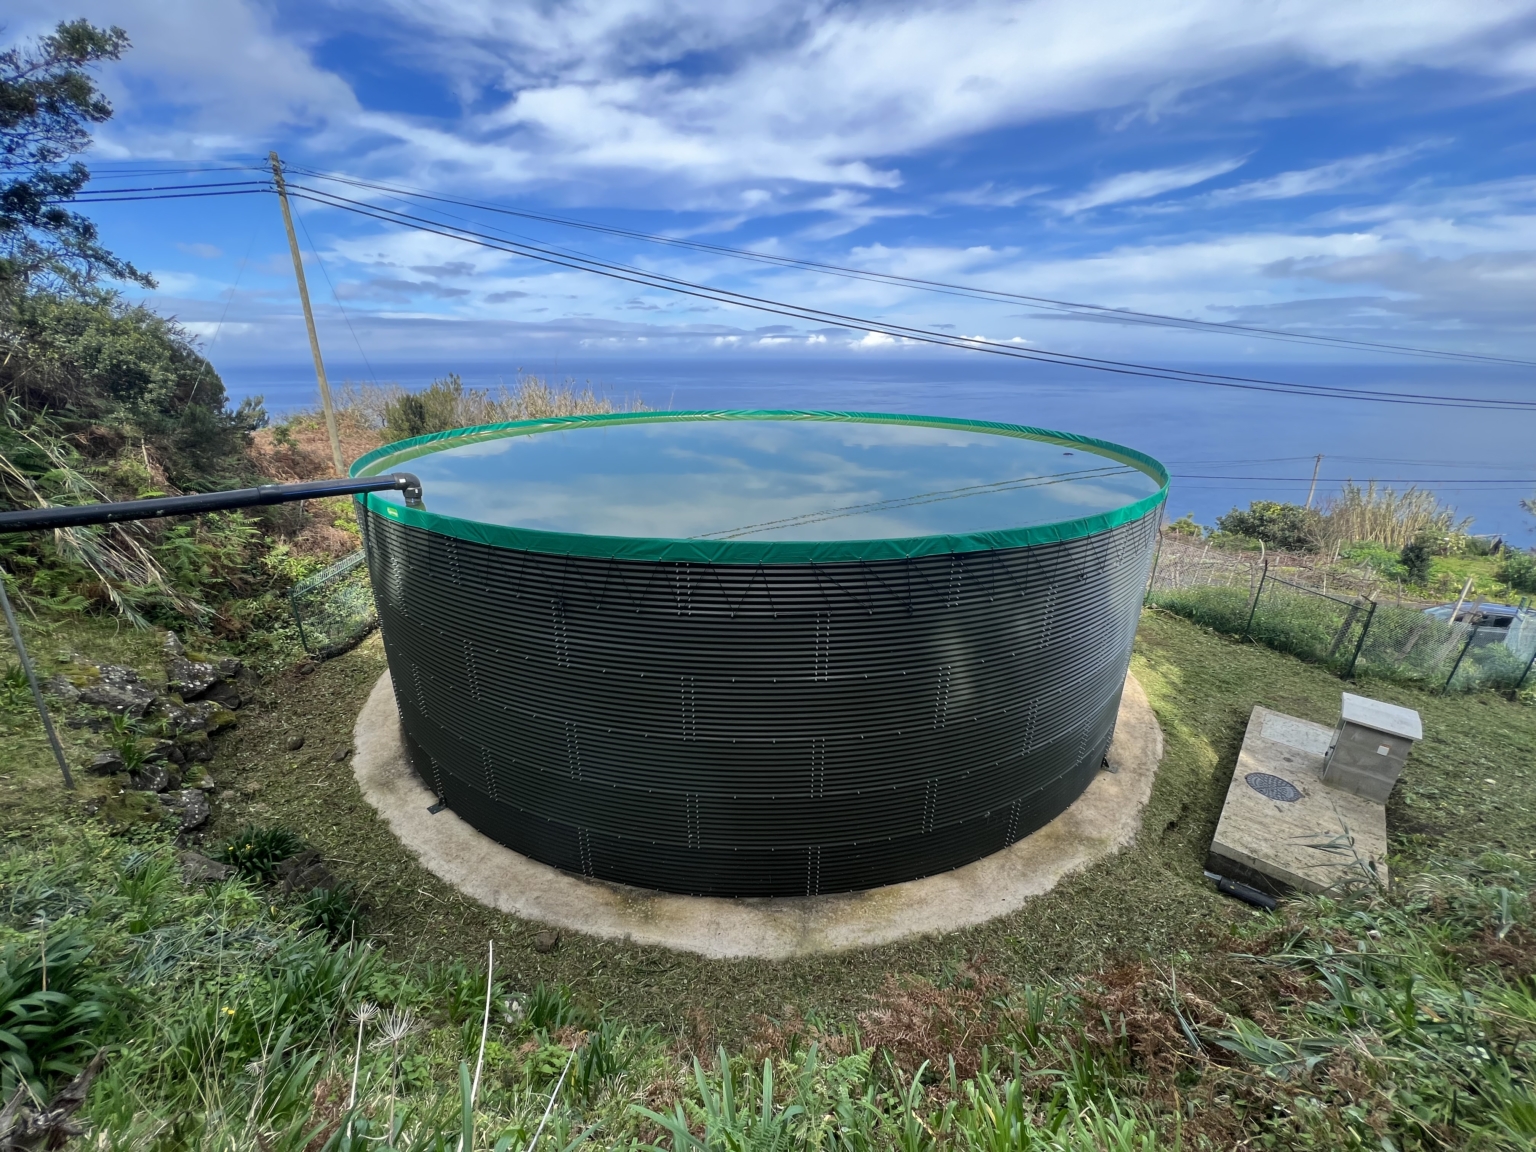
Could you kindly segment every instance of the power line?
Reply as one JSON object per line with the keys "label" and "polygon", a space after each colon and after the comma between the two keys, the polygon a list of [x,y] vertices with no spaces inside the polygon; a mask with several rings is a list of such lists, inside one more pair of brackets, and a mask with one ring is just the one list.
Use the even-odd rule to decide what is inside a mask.
{"label": "power line", "polygon": [[643,286],[787,317],[882,334],[919,343],[979,351],[1021,359],[1089,368],[1114,374],[1286,394],[1364,400],[1424,406],[1513,411],[1536,411],[1536,401],[1504,400],[1315,385],[1163,367],[1059,352],[1038,347],[1013,347],[977,337],[966,337],[844,314],[698,284],[686,280],[594,258],[559,253],[537,245],[506,240],[296,184],[293,193],[354,214],[560,266]]}
{"label": "power line", "polygon": [[[1093,317],[1115,322],[1387,353],[1393,355],[1517,366],[1536,367],[1536,361],[1461,351],[1407,345],[1190,318],[1019,293],[856,268],[661,235],[487,203],[439,195],[418,189],[364,180],[294,165],[290,170],[344,185],[440,204],[446,204],[661,245],[675,247],[780,267],[803,269],[834,276],[902,286],[930,292],[998,302],[1020,303],[1046,310]],[[201,171],[248,170],[245,166]]]}
{"label": "power line", "polygon": [[[1536,411],[1536,402],[1316,385],[1164,367],[1056,351],[1035,346],[1015,347],[976,337],[957,336],[918,327],[878,321],[709,286],[592,257],[556,251],[526,242],[511,241],[308,187],[292,186],[297,196],[367,218],[649,288],[841,328],[849,327],[913,342],[1095,370],[1120,375],[1292,395],[1490,411]],[[235,195],[267,192],[267,187],[244,190],[197,192],[149,192],[119,199],[176,199],[191,195]]]}
{"label": "power line", "polygon": [[1536,361],[1443,349],[1437,349],[1196,319],[1018,293],[983,287],[880,272],[654,234],[480,202],[442,196],[420,190],[372,182],[296,166],[294,171],[338,183],[598,233],[784,267],[794,267],[842,277],[902,285],[922,290],[1004,302],[1023,303],[1076,314],[1098,316],[1115,321],[1284,341],[1348,347],[1400,355],[1535,367]]}

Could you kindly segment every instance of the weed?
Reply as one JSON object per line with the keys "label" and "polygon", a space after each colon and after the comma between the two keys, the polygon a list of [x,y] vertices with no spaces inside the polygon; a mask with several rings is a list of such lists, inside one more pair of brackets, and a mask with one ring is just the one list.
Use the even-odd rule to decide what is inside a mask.
{"label": "weed", "polygon": [[0,674],[0,707],[12,709],[27,705],[32,702],[30,683],[25,671],[19,664],[6,666]]}
{"label": "weed", "polygon": [[351,884],[341,884],[334,888],[319,888],[310,893],[301,904],[301,913],[307,926],[325,933],[334,943],[361,936],[366,917],[365,910]]}
{"label": "weed", "polygon": [[45,926],[11,941],[0,952],[0,1098],[9,1099],[19,1082],[25,1082],[35,1098],[46,1099],[50,1082],[79,1073],[94,1046],[93,1035],[111,1011],[114,996],[99,980],[99,970],[89,962],[94,949],[77,927],[51,931]]}
{"label": "weed", "polygon": [[303,849],[303,841],[288,828],[279,826],[269,827],[248,826],[224,844],[220,854],[220,860],[233,866],[241,876],[259,883],[269,883],[275,878],[277,865]]}

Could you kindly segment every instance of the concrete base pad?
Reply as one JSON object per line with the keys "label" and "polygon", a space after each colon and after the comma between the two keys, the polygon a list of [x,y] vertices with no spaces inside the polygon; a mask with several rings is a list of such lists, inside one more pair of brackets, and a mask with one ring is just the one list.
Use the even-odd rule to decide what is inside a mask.
{"label": "concrete base pad", "polygon": [[1320,778],[1334,729],[1263,708],[1254,706],[1207,862],[1209,870],[1279,895],[1298,890],[1315,893],[1362,882],[1388,884],[1386,818],[1383,804],[1328,786]]}
{"label": "concrete base pad", "polygon": [[1137,835],[1163,748],[1161,730],[1139,683],[1128,675],[1109,758],[1112,771],[1099,773],[1081,797],[1050,824],[992,856],[944,874],[863,892],[811,897],[729,899],[660,893],[572,875],[527,858],[489,839],[448,810],[428,814],[436,798],[409,765],[388,672],[374,688],[356,723],[354,772],[364,796],[426,868],[470,898],[518,917],[600,937],[666,946],[715,958],[779,958],[879,944],[914,935],[951,931],[1010,913],[1031,897],[1049,891],[1064,877],[1128,845]]}

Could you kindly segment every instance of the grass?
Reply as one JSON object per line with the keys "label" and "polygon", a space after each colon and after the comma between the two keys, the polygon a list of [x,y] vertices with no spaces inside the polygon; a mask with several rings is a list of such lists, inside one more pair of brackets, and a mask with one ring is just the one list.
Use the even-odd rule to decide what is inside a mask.
{"label": "grass", "polygon": [[[1248,911],[1213,893],[1200,874],[1250,709],[1256,703],[1327,724],[1336,719],[1343,682],[1324,671],[1254,644],[1241,644],[1160,612],[1145,614],[1133,663],[1165,730],[1166,752],[1137,847],[1076,876],[1012,916],[980,927],[837,956],[783,961],[709,961],[664,950],[568,936],[558,951],[541,955],[531,945],[540,927],[475,905],[422,869],[367,806],[352,784],[350,763],[331,761],[333,750],[349,744],[354,717],[385,664],[377,638],[304,678],[293,674],[276,687],[285,705],[248,720],[226,738],[212,771],[236,787],[259,784],[253,800],[233,801],[218,814],[215,838],[250,822],[285,823],[326,854],[369,906],[370,924],[389,954],[406,960],[448,955],[475,958],[490,937],[528,981],[572,984],[636,1023],[677,1027],[692,1010],[708,1019],[718,1038],[733,1041],[749,1032],[754,1015],[792,1010],[847,1020],[892,970],[940,980],[979,955],[1011,980],[1024,981],[1098,970],[1140,955],[1175,957],[1203,952]],[[1366,681],[1355,690],[1420,709],[1427,732],[1388,811],[1394,849],[1408,865],[1449,844],[1459,853],[1536,851],[1536,710],[1486,694],[1442,698],[1397,685]],[[286,739],[297,732],[308,738],[300,753],[285,752]]]}
{"label": "grass", "polygon": [[[1536,968],[1527,894],[1536,838],[1536,709],[1487,694],[1443,697],[1372,681],[1357,690],[1421,710],[1427,731],[1389,808],[1394,870],[1405,893],[1391,901],[1295,901],[1273,918],[1216,895],[1199,875],[1250,709],[1256,703],[1325,723],[1336,717],[1342,683],[1321,669],[1152,610],[1143,617],[1133,663],[1165,730],[1166,752],[1138,843],[993,924],[858,952],[780,962],[717,961],[567,934],[554,953],[534,951],[536,926],[469,903],[419,867],[363,802],[338,751],[384,663],[377,638],[305,675],[296,668],[270,676],[261,700],[219,744],[211,771],[222,786],[207,844],[219,846],[249,827],[284,827],[320,850],[367,911],[368,945],[349,943],[357,929],[331,933],[308,900],[240,879],[205,891],[181,886],[166,831],[147,825],[112,831],[86,811],[113,786],[90,777],[68,798],[25,710],[5,710],[8,786],[22,797],[0,864],[0,945],[26,957],[40,944],[37,916],[91,946],[109,985],[133,991],[91,1033],[119,1045],[89,1105],[104,1147],[322,1147],[379,1147],[393,1125],[396,1147],[452,1149],[465,1123],[458,1070],[475,1068],[485,996],[484,945],[494,939],[498,960],[474,1148],[526,1147],[559,1083],[542,1143],[694,1147],[1099,1148],[1270,1146],[1521,1147],[1536,1130],[1528,1089],[1536,1014],[1526,973]],[[155,668],[156,638],[70,623],[34,644],[47,660],[67,649]],[[380,1010],[360,1025],[354,1016],[363,1000]]]}

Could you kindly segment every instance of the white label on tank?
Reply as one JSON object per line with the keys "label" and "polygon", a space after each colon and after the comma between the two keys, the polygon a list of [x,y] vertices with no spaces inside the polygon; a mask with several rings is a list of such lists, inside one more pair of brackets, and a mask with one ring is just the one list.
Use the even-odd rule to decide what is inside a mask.
{"label": "white label on tank", "polygon": [[1389,755],[1391,750],[1389,745],[1382,744],[1384,745],[1379,745],[1376,751],[1378,755]]}

